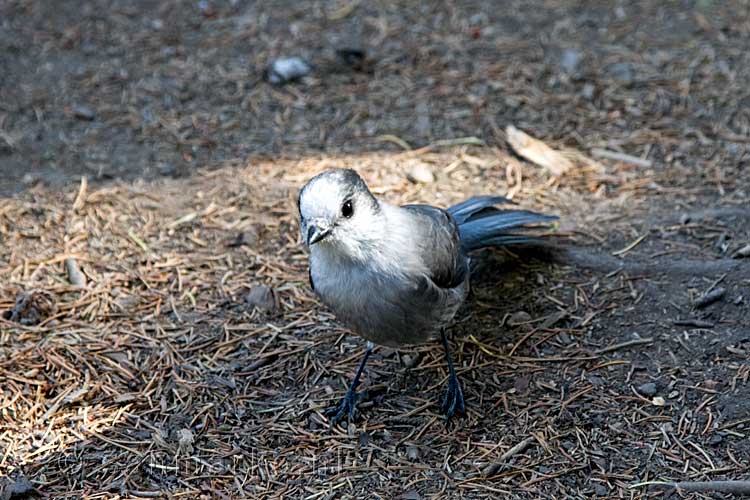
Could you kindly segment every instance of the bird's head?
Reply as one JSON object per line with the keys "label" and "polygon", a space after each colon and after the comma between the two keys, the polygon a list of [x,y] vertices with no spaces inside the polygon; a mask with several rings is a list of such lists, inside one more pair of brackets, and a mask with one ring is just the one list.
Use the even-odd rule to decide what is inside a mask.
{"label": "bird's head", "polygon": [[308,247],[324,248],[341,256],[358,260],[367,258],[368,252],[383,230],[381,222],[381,207],[378,201],[370,192],[365,183],[355,171],[350,169],[329,169],[311,179],[301,190],[298,199],[302,237]]}

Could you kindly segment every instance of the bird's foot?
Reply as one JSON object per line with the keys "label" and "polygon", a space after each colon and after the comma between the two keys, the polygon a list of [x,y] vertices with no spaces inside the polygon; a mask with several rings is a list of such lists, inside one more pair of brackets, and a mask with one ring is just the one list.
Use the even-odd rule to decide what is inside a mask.
{"label": "bird's foot", "polygon": [[447,421],[449,421],[455,416],[466,417],[464,397],[460,381],[454,371],[450,370],[448,380],[446,386],[446,390],[442,400],[441,407],[442,412],[446,417]]}
{"label": "bird's foot", "polygon": [[367,393],[357,394],[356,389],[359,384],[359,381],[367,361],[375,345],[368,341],[365,352],[355,375],[345,395],[338,408],[333,408],[326,412],[326,416],[331,416],[331,427],[333,427],[338,421],[342,419],[344,415],[348,415],[348,422],[354,419],[357,403],[366,396]]}
{"label": "bird's foot", "polygon": [[357,411],[356,406],[362,396],[356,392],[353,387],[350,386],[338,407],[333,407],[326,411],[325,415],[331,417],[330,422],[331,427],[335,426],[345,415],[350,423],[353,419]]}

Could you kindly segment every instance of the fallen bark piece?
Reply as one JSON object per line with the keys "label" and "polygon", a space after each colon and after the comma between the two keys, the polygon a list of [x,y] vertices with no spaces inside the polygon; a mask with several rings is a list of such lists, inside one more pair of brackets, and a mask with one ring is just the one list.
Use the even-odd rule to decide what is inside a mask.
{"label": "fallen bark piece", "polygon": [[73,258],[67,258],[64,262],[68,277],[69,282],[73,285],[81,288],[85,288],[86,284],[86,278],[83,273],[79,269],[76,260]]}
{"label": "fallen bark piece", "polygon": [[708,329],[712,328],[716,325],[712,322],[703,320],[695,319],[679,319],[673,321],[673,325],[678,326],[684,326]]}
{"label": "fallen bark piece", "polygon": [[32,483],[24,476],[22,475],[14,480],[12,480],[5,478],[1,478],[0,485],[0,500],[19,500],[36,496],[36,491]]}
{"label": "fallen bark piece", "polygon": [[737,250],[733,255],[732,258],[737,259],[742,258],[746,258],[750,257],[750,244],[749,244]]}
{"label": "fallen bark piece", "polygon": [[717,480],[715,481],[693,482],[677,482],[674,486],[679,490],[697,492],[718,492],[745,496],[750,495],[750,481],[744,480]]}
{"label": "fallen bark piece", "polygon": [[546,169],[554,176],[561,176],[573,168],[573,163],[559,152],[553,149],[543,142],[530,136],[512,125],[507,125],[506,130],[507,140],[515,152],[522,157]]}
{"label": "fallen bark piece", "polygon": [[703,295],[694,301],[694,308],[702,308],[707,306],[721,299],[726,293],[726,289],[722,287],[719,287]]}
{"label": "fallen bark piece", "polygon": [[256,308],[263,312],[272,313],[276,311],[278,307],[278,300],[275,291],[270,287],[266,285],[259,285],[251,288],[244,298],[245,302],[250,309]]}
{"label": "fallen bark piece", "polygon": [[630,488],[646,486],[650,486],[674,489],[684,492],[714,492],[730,494],[741,496],[746,496],[750,495],[750,481],[746,480],[716,480],[714,481],[677,482],[661,481],[650,481],[633,485]]}
{"label": "fallen bark piece", "polygon": [[33,291],[21,293],[16,298],[15,306],[10,310],[3,313],[4,318],[22,325],[35,325],[40,323],[57,313],[58,308],[53,295],[47,291],[39,290],[33,290]]}

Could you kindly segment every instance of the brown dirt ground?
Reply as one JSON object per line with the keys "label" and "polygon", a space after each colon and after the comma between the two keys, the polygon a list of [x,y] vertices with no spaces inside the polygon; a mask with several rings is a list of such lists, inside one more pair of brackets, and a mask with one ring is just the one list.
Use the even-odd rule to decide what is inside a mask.
{"label": "brown dirt ground", "polygon": [[[0,301],[0,312],[12,309],[16,294],[35,289],[48,291],[56,309],[40,326],[0,319],[0,498],[24,478],[48,498],[226,497],[341,498],[643,498],[681,496],[637,484],[657,480],[749,479],[750,473],[750,261],[730,257],[750,241],[750,107],[750,6],[745,2],[600,2],[584,8],[572,1],[412,3],[374,2],[7,1],[0,3],[0,188]],[[376,350],[362,385],[369,390],[359,421],[331,430],[321,412],[340,398],[362,352],[362,341],[345,333],[308,290],[305,252],[297,242],[295,191],[313,173],[335,164],[357,168],[377,193],[394,202],[429,202],[444,206],[473,194],[511,192],[520,205],[562,216],[555,250],[485,252],[478,260],[471,298],[455,323],[453,344],[470,416],[447,429],[436,409],[446,371],[438,344],[407,351]],[[511,154],[502,129],[511,123],[573,157],[575,170],[557,181]],[[279,55],[301,55],[316,64],[313,77],[285,87],[271,87],[260,78],[267,61]],[[369,71],[357,72],[335,59],[335,48],[364,46],[373,60]],[[273,288],[273,312],[248,307],[247,290],[263,285]],[[651,166],[592,158],[596,147],[649,159]],[[416,186],[404,174],[421,162],[437,173],[436,183]],[[72,256],[88,279],[84,290],[71,285],[63,261]],[[727,290],[722,299],[700,310],[693,300],[716,287]],[[463,137],[479,138],[485,146],[438,142]],[[481,472],[520,443],[487,477]],[[717,493],[692,494],[686,498],[731,498]]]}

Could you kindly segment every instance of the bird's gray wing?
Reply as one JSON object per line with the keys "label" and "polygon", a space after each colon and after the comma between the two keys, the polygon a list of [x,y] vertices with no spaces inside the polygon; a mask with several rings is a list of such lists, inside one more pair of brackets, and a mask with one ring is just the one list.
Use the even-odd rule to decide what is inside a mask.
{"label": "bird's gray wing", "polygon": [[460,238],[457,225],[453,217],[445,210],[427,205],[404,205],[403,208],[409,211],[415,222],[415,229],[418,243],[417,248],[418,256],[429,272],[429,278],[436,287],[447,289],[455,288],[465,281],[469,271],[467,258],[461,248]]}

